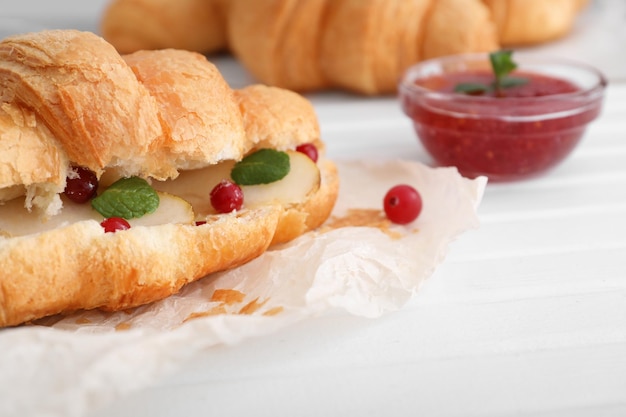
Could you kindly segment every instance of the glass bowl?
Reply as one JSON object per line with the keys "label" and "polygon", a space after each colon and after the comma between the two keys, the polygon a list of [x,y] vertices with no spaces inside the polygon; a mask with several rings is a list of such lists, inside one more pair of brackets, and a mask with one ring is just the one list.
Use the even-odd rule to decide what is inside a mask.
{"label": "glass bowl", "polygon": [[519,92],[521,96],[501,97],[456,93],[450,86],[461,78],[480,73],[492,73],[488,54],[462,54],[427,60],[410,67],[399,82],[399,97],[403,111],[412,119],[417,136],[429,154],[440,166],[456,166],[463,175],[472,178],[481,175],[487,176],[490,181],[507,181],[523,179],[543,173],[563,161],[578,144],[589,123],[599,115],[607,82],[602,73],[590,66],[565,60],[533,57],[512,57],[519,67],[511,76],[529,77],[531,85],[534,81],[533,77],[569,84],[576,91],[564,92],[543,91],[541,96]]}

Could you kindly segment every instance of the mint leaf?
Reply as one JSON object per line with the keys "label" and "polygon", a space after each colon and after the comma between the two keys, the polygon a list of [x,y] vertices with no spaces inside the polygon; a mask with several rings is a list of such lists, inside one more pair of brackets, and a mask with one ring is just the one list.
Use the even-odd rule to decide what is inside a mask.
{"label": "mint leaf", "polygon": [[503,88],[510,88],[528,83],[528,79],[527,78],[519,77],[505,77],[501,79],[500,83],[500,87]]}
{"label": "mint leaf", "polygon": [[496,80],[496,85],[500,87],[501,80],[511,72],[517,68],[516,62],[513,62],[512,57],[513,51],[509,50],[501,50],[489,54],[491,64]]}
{"label": "mint leaf", "polygon": [[508,75],[517,68],[517,64],[512,59],[513,50],[502,50],[496,52],[490,53],[489,56],[493,72],[494,72],[495,78],[494,88],[498,90],[522,85],[528,82],[527,78],[515,77],[508,77]]}
{"label": "mint leaf", "polygon": [[484,93],[490,90],[488,86],[480,83],[460,83],[455,86],[454,91],[455,92],[469,94],[479,94]]}
{"label": "mint leaf", "polygon": [[281,179],[289,173],[290,167],[290,162],[288,153],[271,149],[261,149],[243,158],[241,161],[236,163],[231,171],[231,177],[236,184],[241,185],[252,185],[272,183]]}
{"label": "mint leaf", "polygon": [[509,77],[508,75],[517,68],[517,64],[512,59],[513,50],[500,50],[489,54],[489,58],[494,76],[495,80],[488,85],[477,83],[462,83],[455,85],[454,92],[469,94],[480,94],[495,91],[498,93],[503,89],[523,85],[529,82],[528,78],[518,77]]}
{"label": "mint leaf", "polygon": [[157,193],[144,179],[137,177],[130,177],[120,179],[114,183],[101,194],[91,201],[92,207],[106,218],[115,217],[120,217],[126,219],[136,218],[153,212],[159,207],[159,197]]}

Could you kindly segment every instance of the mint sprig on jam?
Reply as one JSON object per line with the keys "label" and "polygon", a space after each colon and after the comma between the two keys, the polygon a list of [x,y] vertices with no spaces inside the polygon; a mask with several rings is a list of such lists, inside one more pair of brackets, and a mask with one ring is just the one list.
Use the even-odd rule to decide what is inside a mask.
{"label": "mint sprig on jam", "polygon": [[156,191],[150,186],[146,180],[138,177],[130,177],[120,179],[107,188],[103,193],[91,200],[91,204],[93,208],[106,218],[115,217],[120,217],[126,219],[138,218],[153,212],[158,208],[160,200]]}
{"label": "mint sprig on jam", "polygon": [[526,84],[529,80],[523,77],[514,77],[508,75],[517,68],[517,64],[513,61],[512,57],[513,51],[509,50],[501,50],[489,54],[491,66],[494,76],[494,80],[491,84],[473,83],[460,83],[455,86],[454,91],[467,94],[481,94],[495,91],[496,93],[505,89]]}
{"label": "mint sprig on jam", "polygon": [[290,162],[289,155],[285,152],[279,151],[272,149],[261,149],[249,155],[248,155],[234,165],[231,171],[231,177],[234,182],[239,185],[254,185],[271,183],[279,180],[285,177],[290,171]]}

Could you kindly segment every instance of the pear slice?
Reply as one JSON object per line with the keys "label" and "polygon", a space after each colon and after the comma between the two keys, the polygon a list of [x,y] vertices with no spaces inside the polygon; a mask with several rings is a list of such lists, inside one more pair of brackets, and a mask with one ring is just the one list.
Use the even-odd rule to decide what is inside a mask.
{"label": "pear slice", "polygon": [[210,194],[213,188],[223,179],[230,179],[230,173],[235,162],[233,161],[225,161],[218,164],[199,169],[185,171],[181,171],[180,175],[175,180],[161,181],[153,181],[151,185],[155,190],[178,196],[187,201],[192,205],[194,211],[199,215],[216,214],[210,203]]}
{"label": "pear slice", "polygon": [[160,199],[158,208],[154,212],[141,217],[128,220],[131,227],[140,226],[152,226],[170,223],[193,223],[195,219],[195,215],[193,210],[191,204],[182,198],[172,194],[163,192],[158,192],[159,198]]}
{"label": "pear slice", "polygon": [[[248,186],[242,186],[244,197],[244,207],[251,208],[266,204],[278,203],[286,205],[304,201],[307,196],[319,188],[321,179],[319,168],[310,158],[301,152],[293,151],[286,151],[290,159],[290,172],[282,179],[273,183]],[[162,182],[155,181],[151,184],[156,190],[173,194],[186,200],[192,205],[195,212],[201,216],[215,213],[210,202],[210,192],[222,179],[231,179],[230,174],[235,162],[231,161],[225,161],[218,164],[204,168],[186,171],[182,171],[176,179]]]}
{"label": "pear slice", "polygon": [[244,196],[244,207],[250,208],[266,204],[277,203],[287,205],[301,202],[305,200],[307,196],[314,192],[319,188],[321,180],[320,172],[315,162],[303,153],[295,151],[287,151],[290,158],[290,171],[285,177],[278,181],[272,183],[247,186],[241,186]]}
{"label": "pear slice", "polygon": [[77,204],[63,198],[63,207],[59,213],[49,218],[44,218],[41,212],[37,210],[28,211],[24,206],[24,198],[17,198],[8,202],[0,207],[0,229],[5,234],[9,236],[20,236],[38,233],[66,226],[72,223],[85,220],[96,220],[101,221],[102,217],[99,213],[92,209],[90,204]]}
{"label": "pear slice", "polygon": [[[28,235],[42,232],[66,226],[80,221],[91,220],[101,222],[104,218],[88,204],[77,204],[63,198],[63,207],[60,213],[47,219],[41,217],[41,213],[35,210],[29,212],[24,207],[24,198],[18,198],[8,202],[0,207],[0,235],[11,237]],[[134,219],[129,220],[130,226],[149,226],[170,223],[192,223],[195,217],[192,207],[188,202],[181,198],[167,193],[159,192],[160,203],[156,211],[150,214]]]}

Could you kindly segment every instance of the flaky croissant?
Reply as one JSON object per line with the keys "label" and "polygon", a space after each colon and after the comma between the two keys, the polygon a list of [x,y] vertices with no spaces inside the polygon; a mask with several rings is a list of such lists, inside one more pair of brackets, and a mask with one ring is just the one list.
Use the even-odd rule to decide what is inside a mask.
{"label": "flaky croissant", "polygon": [[[179,13],[191,16],[192,10],[202,7],[218,7],[226,18],[227,41],[220,42],[219,50],[227,45],[230,50],[256,78],[264,83],[298,91],[309,91],[336,87],[367,94],[394,92],[399,74],[410,64],[420,59],[458,52],[487,51],[497,47],[495,28],[489,17],[488,9],[478,0],[265,0],[261,1],[241,0],[228,0],[217,2],[206,0],[176,2]],[[136,48],[152,48],[154,28],[162,21],[160,36],[171,30],[175,34],[186,28],[191,32],[200,33],[194,19],[176,20],[164,15],[166,8],[158,9],[154,0],[116,0],[107,8],[102,21],[102,35],[123,52]],[[143,3],[142,20],[152,20],[145,33],[138,35],[141,26],[133,16],[140,7]],[[177,35],[168,39],[172,46],[191,48],[191,43],[177,44]],[[207,53],[216,50],[206,47],[201,51]],[[139,39],[145,40],[141,46],[135,42]]]}
{"label": "flaky croissant", "polygon": [[[0,41],[0,265],[0,326],[13,325],[47,315],[79,309],[100,308],[118,310],[158,300],[178,291],[183,285],[212,272],[232,268],[260,255],[270,244],[288,241],[320,225],[329,215],[337,195],[338,179],[334,165],[323,157],[323,145],[313,107],[306,99],[291,91],[258,85],[232,91],[214,65],[197,53],[175,49],[136,52],[122,57],[109,43],[92,33],[61,30],[17,35]],[[303,143],[315,143],[321,156],[311,170],[320,180],[305,196],[287,203],[271,201],[227,214],[218,214],[202,206],[211,191],[204,179],[220,182],[219,168],[260,148],[288,151]],[[98,213],[68,201],[62,192],[76,165],[97,173],[102,187],[105,179],[137,176],[150,181],[155,188],[176,196],[169,199],[178,202],[190,196],[181,218],[169,219],[169,212],[158,224],[140,224],[122,232],[106,233],[99,223]],[[184,176],[201,174],[202,181],[190,183],[200,189],[180,189]],[[87,213],[85,217],[75,218],[73,213]]]}
{"label": "flaky croissant", "polygon": [[589,0],[482,0],[489,8],[497,27],[498,35],[501,44],[507,46],[533,45],[554,40],[564,36],[571,30],[577,15],[587,4]]}
{"label": "flaky croissant", "polygon": [[532,44],[558,38],[569,31],[576,15],[587,0],[183,0],[113,0],[102,17],[102,35],[123,52],[160,47],[176,47],[208,53],[229,49],[256,78],[265,83],[298,91],[311,91],[333,88],[339,88],[365,94],[394,93],[398,77],[410,65],[423,59],[456,53],[490,51],[502,45]]}

